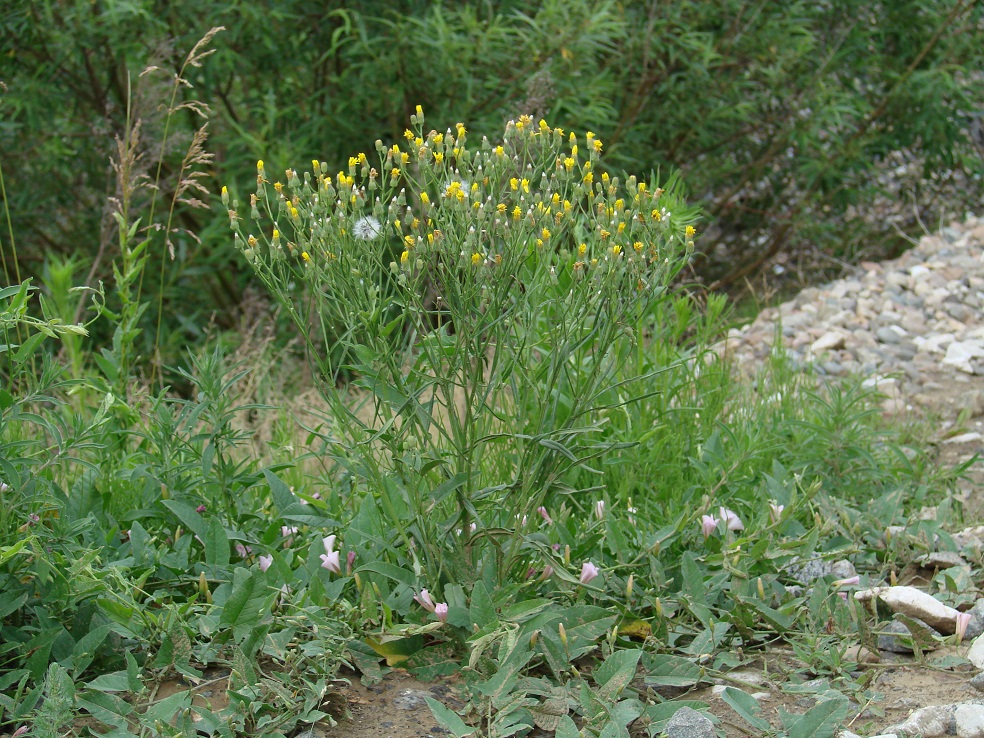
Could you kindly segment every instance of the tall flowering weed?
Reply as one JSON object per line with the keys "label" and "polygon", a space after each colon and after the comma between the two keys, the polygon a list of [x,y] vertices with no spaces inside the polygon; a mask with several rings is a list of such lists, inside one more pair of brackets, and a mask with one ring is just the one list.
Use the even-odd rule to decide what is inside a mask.
{"label": "tall flowering weed", "polygon": [[[244,205],[223,192],[237,247],[297,327],[316,366],[333,413],[329,444],[345,469],[357,468],[367,491],[380,495],[398,536],[424,553],[424,567],[435,576],[450,570],[472,578],[485,563],[482,544],[493,529],[514,531],[504,548],[506,568],[535,565],[513,520],[530,518],[555,493],[566,488],[570,473],[612,450],[599,434],[604,412],[644,397],[646,372],[625,376],[623,364],[629,349],[647,334],[647,321],[693,250],[693,210],[686,209],[674,180],[666,185],[611,176],[600,163],[603,144],[592,132],[580,136],[525,117],[507,124],[500,144],[484,139],[472,147],[464,125],[426,132],[419,108],[403,141],[350,157],[347,168],[332,174],[319,160],[303,175],[292,169],[275,174],[258,162],[255,194]],[[343,377],[351,378],[351,388],[339,389]]]}

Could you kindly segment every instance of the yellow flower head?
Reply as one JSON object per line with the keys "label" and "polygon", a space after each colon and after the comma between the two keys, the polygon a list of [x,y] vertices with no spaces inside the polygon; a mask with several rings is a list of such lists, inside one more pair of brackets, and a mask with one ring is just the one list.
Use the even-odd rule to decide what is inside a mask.
{"label": "yellow flower head", "polygon": [[504,151],[503,147],[500,145],[495,147],[494,152],[498,157],[503,157],[504,155]]}
{"label": "yellow flower head", "polygon": [[425,192],[421,192],[420,197],[421,201],[426,205],[430,202],[428,194],[424,191]]}
{"label": "yellow flower head", "polygon": [[307,263],[310,263],[311,259],[310,255],[305,251],[303,251],[301,255],[303,260]]}
{"label": "yellow flower head", "polygon": [[639,241],[637,241],[633,243],[633,247],[636,252],[640,252],[643,248],[643,243]]}
{"label": "yellow flower head", "polygon": [[691,225],[687,225],[685,229],[685,234],[687,238],[693,238],[696,233],[696,229]]}
{"label": "yellow flower head", "polygon": [[499,203],[496,207],[498,213],[503,214],[505,213],[507,206],[503,203]]}
{"label": "yellow flower head", "polygon": [[578,248],[578,254],[582,256],[586,253],[586,248],[587,248],[585,243],[581,243]]}
{"label": "yellow flower head", "polygon": [[434,158],[436,163],[441,163],[443,160],[444,156],[443,152],[435,152],[434,154]]}
{"label": "yellow flower head", "polygon": [[408,250],[413,248],[415,241],[413,235],[405,235],[404,240],[405,244]]}
{"label": "yellow flower head", "polygon": [[613,256],[619,256],[622,250],[622,246],[617,244],[612,247],[612,250]]}
{"label": "yellow flower head", "polygon": [[517,205],[513,208],[512,214],[513,218],[517,220],[521,217],[522,213],[521,208]]}
{"label": "yellow flower head", "polygon": [[401,255],[401,263],[405,264],[408,262],[409,258],[409,252],[408,250],[404,250]]}
{"label": "yellow flower head", "polygon": [[651,216],[653,220],[657,221],[661,221],[662,217],[661,212],[657,209],[653,209],[651,212]]}
{"label": "yellow flower head", "polygon": [[481,262],[482,258],[481,254],[480,254],[476,252],[472,254],[471,259],[473,265],[477,265]]}
{"label": "yellow flower head", "polygon": [[518,178],[512,177],[509,182],[511,190],[515,191],[517,190],[519,186],[519,182]]}
{"label": "yellow flower head", "polygon": [[406,129],[404,133],[404,137],[409,141],[413,141],[415,137],[415,136],[414,132],[408,129]]}

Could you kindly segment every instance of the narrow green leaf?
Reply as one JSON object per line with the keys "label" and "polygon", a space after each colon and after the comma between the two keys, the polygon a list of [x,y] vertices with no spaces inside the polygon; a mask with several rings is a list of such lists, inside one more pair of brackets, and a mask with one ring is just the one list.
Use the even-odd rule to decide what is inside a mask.
{"label": "narrow green leaf", "polygon": [[463,738],[475,732],[477,728],[471,727],[464,723],[460,716],[439,702],[429,697],[424,697],[438,723],[446,730],[450,732],[457,738]]}

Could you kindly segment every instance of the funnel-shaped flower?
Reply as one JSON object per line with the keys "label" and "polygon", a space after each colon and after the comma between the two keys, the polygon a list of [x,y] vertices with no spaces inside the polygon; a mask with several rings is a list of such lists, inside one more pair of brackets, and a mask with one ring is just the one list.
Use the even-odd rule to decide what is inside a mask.
{"label": "funnel-shaped flower", "polygon": [[580,582],[585,585],[598,576],[600,572],[597,566],[590,562],[583,562],[580,578]]}
{"label": "funnel-shaped flower", "polygon": [[538,512],[545,522],[549,525],[553,522],[547,511],[545,506],[538,507]]}
{"label": "funnel-shaped flower", "polygon": [[424,609],[430,612],[435,612],[436,606],[427,589],[422,589],[420,593],[414,596],[414,600],[418,602]]}
{"label": "funnel-shaped flower", "polygon": [[703,515],[701,519],[703,534],[705,539],[714,533],[719,523],[718,519],[711,515]]}
{"label": "funnel-shaped flower", "polygon": [[958,643],[962,641],[966,633],[967,628],[972,618],[971,612],[962,612],[955,615],[956,625],[955,631]]}
{"label": "funnel-shaped flower", "polygon": [[744,529],[744,525],[736,513],[728,508],[722,506],[719,509],[719,514],[721,518],[725,523],[728,530],[733,531],[740,531]]}
{"label": "funnel-shaped flower", "polygon": [[434,613],[439,621],[443,623],[447,621],[448,611],[448,603],[436,603],[434,607]]}
{"label": "funnel-shaped flower", "polygon": [[258,564],[261,571],[267,571],[273,563],[273,559],[272,555],[260,555],[258,558]]}
{"label": "funnel-shaped flower", "polygon": [[777,523],[781,518],[785,506],[777,503],[774,501],[770,501],[769,506],[769,515],[771,523]]}
{"label": "funnel-shaped flower", "polygon": [[321,555],[322,567],[336,574],[341,574],[340,559],[340,552],[334,550],[334,546],[336,539],[336,535],[331,535],[323,538],[323,543],[326,553]]}
{"label": "funnel-shaped flower", "polygon": [[594,510],[595,515],[598,520],[603,520],[605,516],[605,504],[604,500],[600,500],[595,503]]}

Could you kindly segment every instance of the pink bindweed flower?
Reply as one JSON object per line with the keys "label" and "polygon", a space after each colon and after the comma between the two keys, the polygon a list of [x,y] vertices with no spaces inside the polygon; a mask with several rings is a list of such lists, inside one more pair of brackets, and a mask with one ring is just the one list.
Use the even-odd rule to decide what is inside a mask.
{"label": "pink bindweed flower", "polygon": [[839,587],[850,586],[854,585],[858,585],[860,581],[860,577],[857,575],[854,576],[834,581],[832,586]]}
{"label": "pink bindweed flower", "polygon": [[356,559],[356,552],[353,550],[348,552],[346,559],[346,576],[351,575],[353,566]]}
{"label": "pink bindweed flower", "polygon": [[317,500],[321,500],[321,496],[319,492],[315,492],[310,496],[314,499]]}
{"label": "pink bindweed flower", "polygon": [[967,628],[972,618],[971,612],[960,612],[955,616],[956,626],[955,631],[958,643],[962,641],[966,633]]}
{"label": "pink bindweed flower", "polygon": [[605,504],[604,500],[598,500],[594,506],[594,511],[595,517],[599,520],[603,520],[605,516]]}
{"label": "pink bindweed flower", "polygon": [[427,589],[422,589],[420,593],[414,596],[414,600],[418,602],[423,608],[429,612],[435,612],[436,606],[431,597]]}
{"label": "pink bindweed flower", "polygon": [[546,565],[543,570],[540,576],[540,581],[544,581],[548,579],[553,575],[554,571],[553,567],[549,565]]}
{"label": "pink bindweed flower", "polygon": [[708,515],[704,514],[701,519],[703,534],[706,539],[716,531],[719,521],[712,515]]}
{"label": "pink bindweed flower", "polygon": [[295,526],[281,526],[281,533],[284,539],[284,547],[286,548],[292,545],[293,541],[293,536],[298,532],[298,528]]}
{"label": "pink bindweed flower", "polygon": [[744,530],[744,525],[736,513],[728,508],[722,506],[719,509],[719,514],[725,523],[728,530],[733,531],[739,531]]}
{"label": "pink bindweed flower", "polygon": [[774,501],[770,501],[769,506],[769,515],[771,523],[778,523],[780,520],[785,506],[777,503]]}
{"label": "pink bindweed flower", "polygon": [[439,621],[443,623],[447,622],[448,610],[448,603],[436,603],[434,607],[434,613]]}
{"label": "pink bindweed flower", "polygon": [[235,545],[235,549],[237,553],[240,557],[245,559],[252,555],[252,549],[251,547],[238,542]]}
{"label": "pink bindweed flower", "polygon": [[552,525],[553,522],[545,506],[538,507],[538,512],[543,519],[548,525]]}
{"label": "pink bindweed flower", "polygon": [[531,579],[535,576],[536,570],[534,567],[530,567],[527,572],[525,578],[527,580]]}
{"label": "pink bindweed flower", "polygon": [[201,514],[205,513],[207,509],[205,505],[201,504],[196,508],[196,512],[200,514]]}
{"label": "pink bindweed flower", "polygon": [[11,487],[4,482],[0,481],[0,494],[8,492],[11,490]]}
{"label": "pink bindweed flower", "polygon": [[323,543],[326,553],[321,555],[322,567],[336,574],[341,574],[340,559],[340,552],[334,550],[334,546],[336,539],[336,535],[331,535],[323,538]]}
{"label": "pink bindweed flower", "polygon": [[258,564],[261,571],[265,572],[269,569],[273,562],[273,555],[260,555],[258,558]]}
{"label": "pink bindweed flower", "polygon": [[838,592],[837,594],[846,604],[848,601],[848,594],[844,592]]}
{"label": "pink bindweed flower", "polygon": [[580,582],[583,584],[587,584],[599,575],[600,571],[592,562],[584,562],[581,569]]}

